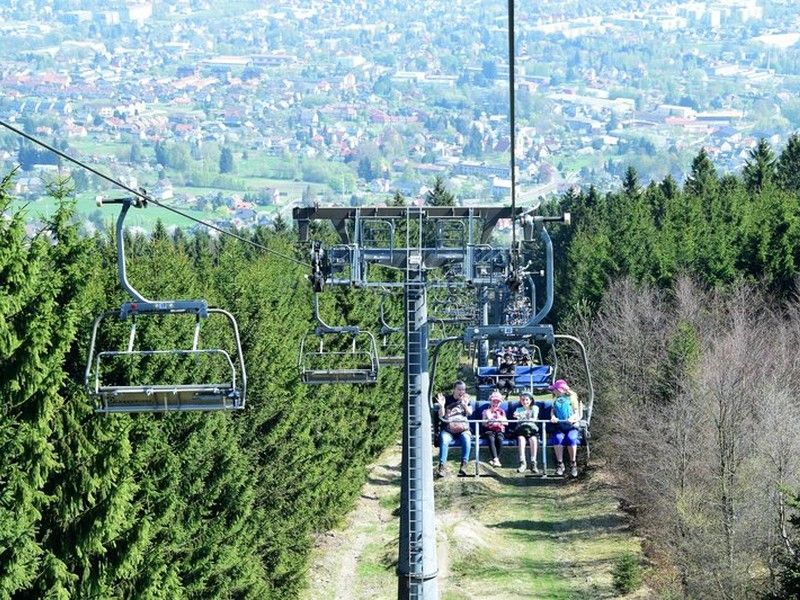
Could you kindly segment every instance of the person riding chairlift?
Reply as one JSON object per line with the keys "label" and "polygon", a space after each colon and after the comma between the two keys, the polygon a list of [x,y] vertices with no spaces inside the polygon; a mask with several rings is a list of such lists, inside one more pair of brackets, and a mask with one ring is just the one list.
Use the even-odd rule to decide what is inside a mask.
{"label": "person riding chairlift", "polygon": [[557,424],[557,430],[551,441],[557,461],[556,476],[562,476],[565,472],[565,466],[563,460],[563,450],[566,445],[571,464],[570,474],[573,478],[578,476],[577,462],[577,449],[580,439],[580,433],[576,425],[582,418],[583,408],[576,393],[572,391],[565,380],[559,378],[549,388],[554,396],[551,418],[551,422]]}
{"label": "person riding chairlift", "polygon": [[494,389],[489,398],[490,402],[490,406],[483,411],[482,416],[484,423],[484,436],[486,437],[492,456],[489,464],[496,467],[501,467],[500,455],[502,451],[505,431],[508,422],[506,414],[501,405],[503,398],[502,394],[498,391]]}
{"label": "person riding chairlift", "polygon": [[502,358],[498,370],[498,388],[503,392],[507,393],[513,390],[514,386],[515,362],[514,356],[510,348],[508,348]]}
{"label": "person riding chairlift", "polygon": [[446,396],[440,393],[437,397],[437,402],[439,406],[438,416],[446,421],[442,422],[439,437],[439,462],[436,474],[439,478],[448,475],[446,466],[450,441],[456,439],[460,442],[461,449],[461,464],[458,475],[469,476],[466,469],[470,454],[472,438],[469,428],[468,418],[472,413],[473,409],[466,393],[466,384],[459,379],[454,384],[452,393]]}

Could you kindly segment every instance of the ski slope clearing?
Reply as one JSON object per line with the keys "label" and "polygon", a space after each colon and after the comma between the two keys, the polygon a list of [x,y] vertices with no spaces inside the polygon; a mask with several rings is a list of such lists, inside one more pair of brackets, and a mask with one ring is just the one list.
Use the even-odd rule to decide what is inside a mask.
{"label": "ski slope clearing", "polygon": [[[562,599],[615,598],[611,574],[616,560],[627,552],[640,553],[640,541],[629,532],[626,514],[620,510],[613,483],[601,467],[595,468],[576,482],[523,476],[509,468],[482,467],[486,476],[477,479],[452,476],[435,482],[439,563],[439,586],[443,600],[482,599]],[[396,598],[397,584],[395,572],[398,529],[400,445],[390,448],[373,466],[357,506],[348,516],[342,529],[319,535],[309,571],[309,587],[303,598],[334,598],[342,600]],[[641,590],[630,598],[647,598],[648,590]]]}

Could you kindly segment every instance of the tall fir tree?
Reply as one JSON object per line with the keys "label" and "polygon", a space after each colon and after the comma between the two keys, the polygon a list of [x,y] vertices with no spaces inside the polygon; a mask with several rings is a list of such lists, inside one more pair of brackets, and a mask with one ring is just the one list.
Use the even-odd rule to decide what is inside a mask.
{"label": "tall fir tree", "polygon": [[425,200],[427,205],[432,206],[455,206],[455,198],[453,194],[447,190],[444,180],[441,176],[436,176],[433,185],[432,189],[427,192]]}
{"label": "tall fir tree", "polygon": [[633,166],[629,166],[626,171],[623,181],[623,189],[624,193],[631,197],[637,196],[639,192],[639,188],[640,184],[638,174],[636,170]]}
{"label": "tall fir tree", "polygon": [[659,186],[662,193],[667,199],[671,199],[677,195],[680,191],[677,183],[670,173],[662,181]]}
{"label": "tall fir tree", "polygon": [[794,133],[790,135],[786,145],[778,158],[776,165],[776,181],[779,187],[787,192],[800,193],[800,134]]}
{"label": "tall fir tree", "polygon": [[770,145],[764,138],[760,138],[756,146],[749,151],[749,157],[743,170],[743,176],[747,190],[751,193],[759,193],[765,188],[772,184],[775,177],[775,171],[776,161]]}
{"label": "tall fir tree", "polygon": [[[49,499],[41,487],[51,471],[58,464],[54,449],[49,440],[50,422],[54,412],[52,375],[47,368],[52,311],[47,309],[47,297],[52,296],[46,281],[48,274],[45,266],[47,245],[40,236],[28,245],[25,233],[25,219],[22,213],[14,212],[9,219],[0,219],[0,310],[0,394],[3,399],[3,409],[0,413],[0,447],[4,458],[0,463],[0,558],[0,597],[9,597],[29,587],[38,575],[43,552],[36,540],[38,522],[41,511]],[[0,184],[0,214],[4,214],[10,205],[11,176],[7,176]]]}
{"label": "tall fir tree", "polygon": [[701,196],[712,193],[716,188],[718,181],[717,172],[705,149],[702,147],[697,156],[693,159],[689,175],[685,183],[684,192],[697,196]]}
{"label": "tall fir tree", "polygon": [[399,190],[396,190],[392,198],[389,203],[390,206],[401,207],[407,206],[407,202],[405,198]]}

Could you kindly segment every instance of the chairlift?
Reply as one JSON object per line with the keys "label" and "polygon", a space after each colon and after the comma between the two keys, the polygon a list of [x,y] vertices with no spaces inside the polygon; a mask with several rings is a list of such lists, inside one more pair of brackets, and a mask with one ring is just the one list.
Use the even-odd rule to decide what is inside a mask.
{"label": "chairlift", "polygon": [[[209,308],[205,300],[148,300],[130,285],[126,274],[123,223],[130,207],[143,208],[147,203],[144,196],[109,200],[97,199],[97,205],[110,204],[121,204],[122,208],[116,223],[118,272],[121,286],[134,300],[123,304],[119,310],[108,310],[96,318],[93,326],[84,380],[84,385],[95,402],[97,413],[152,413],[178,411],[238,410],[244,408],[246,395],[246,373],[237,322],[230,312],[217,308]],[[136,349],[137,319],[162,316],[173,321],[187,316],[195,318],[191,343],[184,348],[152,349]],[[207,364],[220,373],[219,379],[211,382],[169,382],[133,381],[148,370],[141,368],[141,364],[150,360],[160,364],[192,360],[196,365],[204,361],[215,361]],[[201,347],[201,326],[211,315],[220,315],[235,347],[235,360],[226,349]],[[102,323],[114,314],[119,321],[130,323],[126,344],[115,349],[98,350],[98,335]],[[127,362],[130,369],[125,383],[108,382],[112,375],[120,376],[120,364]]]}
{"label": "chairlift", "polygon": [[[310,385],[331,384],[374,384],[377,380],[380,363],[376,339],[371,332],[362,330],[356,326],[331,327],[320,318],[318,294],[314,293],[314,317],[318,324],[314,331],[305,335],[301,341],[298,363],[302,382]],[[326,349],[326,338],[329,342]]]}
{"label": "chairlift", "polygon": [[429,320],[455,324],[474,322],[476,318],[476,307],[473,294],[468,293],[466,286],[447,280],[446,287],[436,289],[436,291],[445,293],[432,293],[429,298],[430,314]]}
{"label": "chairlift", "polygon": [[[386,321],[385,308],[385,302],[389,295],[387,292],[381,297],[380,308],[380,319],[381,327],[379,332],[381,337],[381,347],[385,349],[389,348],[389,335],[402,332],[402,328],[390,326]],[[405,356],[402,352],[399,354],[383,355],[379,357],[380,364],[384,366],[405,366]]]}

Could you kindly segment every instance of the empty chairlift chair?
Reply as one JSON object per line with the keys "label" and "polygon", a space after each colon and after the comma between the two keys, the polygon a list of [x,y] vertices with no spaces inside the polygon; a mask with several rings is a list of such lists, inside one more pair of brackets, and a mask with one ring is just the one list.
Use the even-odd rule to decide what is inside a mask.
{"label": "empty chairlift chair", "polygon": [[379,366],[379,358],[376,337],[370,332],[361,330],[356,326],[331,327],[322,321],[319,315],[318,297],[315,293],[314,302],[315,319],[319,323],[315,330],[305,335],[301,341],[298,363],[302,382],[310,385],[333,384],[372,384],[377,381]]}
{"label": "empty chairlift chair", "polygon": [[[354,384],[372,384],[377,381],[379,365],[376,340],[370,332],[360,331],[357,326],[318,328],[313,332],[306,335],[301,342],[299,365],[302,383],[315,385],[343,383]],[[343,347],[342,340],[348,342]],[[328,339],[327,349],[324,342]]]}
{"label": "empty chairlift chair", "polygon": [[[209,308],[205,300],[180,300],[152,301],[141,296],[127,281],[124,255],[123,221],[130,206],[143,207],[146,202],[137,198],[106,201],[123,205],[116,227],[120,284],[132,297],[134,301],[124,303],[119,310],[110,310],[97,317],[93,327],[84,381],[89,394],[95,400],[96,412],[109,413],[233,410],[245,408],[246,374],[237,322],[231,313],[218,308]],[[139,319],[149,319],[148,325],[157,325],[170,332],[185,330],[188,335],[184,348],[142,348],[137,345],[137,325]],[[215,314],[222,318],[215,320],[214,333],[229,342],[229,349],[203,347],[201,330]],[[211,381],[187,380],[178,374],[201,370],[214,375]],[[121,335],[119,324],[107,323],[114,314],[127,326],[127,335]],[[108,339],[118,339],[111,349],[98,349],[99,341],[110,346]],[[186,318],[194,320],[193,327],[186,323]],[[178,380],[169,382],[171,373]]]}

